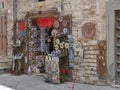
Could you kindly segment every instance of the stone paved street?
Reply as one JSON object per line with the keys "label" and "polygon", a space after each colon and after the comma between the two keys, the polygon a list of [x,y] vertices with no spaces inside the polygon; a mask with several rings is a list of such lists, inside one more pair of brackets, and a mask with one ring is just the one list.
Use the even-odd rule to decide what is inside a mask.
{"label": "stone paved street", "polygon": [[[16,76],[8,74],[3,74],[5,75],[0,75],[0,85],[3,85],[16,90],[73,90],[71,89],[72,83],[70,82],[62,84],[56,84],[46,83],[44,82],[44,78],[39,76],[32,75],[30,76],[24,75]],[[75,86],[74,90],[120,90],[120,88],[114,88],[107,86],[101,86],[91,85],[76,83]]]}

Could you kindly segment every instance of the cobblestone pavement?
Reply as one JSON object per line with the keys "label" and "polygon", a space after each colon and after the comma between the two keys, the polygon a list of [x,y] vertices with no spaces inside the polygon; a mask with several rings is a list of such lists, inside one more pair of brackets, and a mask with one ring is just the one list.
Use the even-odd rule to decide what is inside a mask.
{"label": "cobblestone pavement", "polygon": [[[44,78],[39,76],[33,75],[30,76],[26,75],[15,76],[10,74],[2,74],[4,75],[0,75],[0,85],[3,85],[16,90],[72,90],[71,88],[73,83],[72,82],[68,82],[63,84],[53,84],[44,82]],[[120,90],[120,88],[113,88],[109,86],[101,86],[91,85],[76,83],[75,86],[74,90]]]}

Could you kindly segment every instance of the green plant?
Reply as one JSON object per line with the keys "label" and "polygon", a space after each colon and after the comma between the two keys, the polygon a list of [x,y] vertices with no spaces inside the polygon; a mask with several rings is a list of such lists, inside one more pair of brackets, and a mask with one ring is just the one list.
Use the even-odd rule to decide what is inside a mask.
{"label": "green plant", "polygon": [[63,83],[66,81],[67,81],[67,76],[69,72],[68,70],[61,70],[60,73],[60,82]]}

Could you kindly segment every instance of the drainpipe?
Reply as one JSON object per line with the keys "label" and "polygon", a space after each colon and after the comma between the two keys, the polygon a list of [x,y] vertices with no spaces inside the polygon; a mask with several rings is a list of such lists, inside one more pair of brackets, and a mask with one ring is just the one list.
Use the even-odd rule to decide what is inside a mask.
{"label": "drainpipe", "polygon": [[17,0],[13,0],[13,36],[14,34],[13,39],[13,44],[15,45],[16,42],[15,37],[16,33],[15,35],[16,26],[17,16]]}
{"label": "drainpipe", "polygon": [[63,15],[63,0],[61,0],[61,15]]}
{"label": "drainpipe", "polygon": [[16,21],[17,21],[17,0],[13,0],[13,20]]}
{"label": "drainpipe", "polygon": [[12,63],[14,63],[15,58],[14,45],[16,45],[16,41],[15,37],[16,33],[15,34],[16,29],[16,25],[17,17],[17,1],[15,0],[13,0],[13,59]]}

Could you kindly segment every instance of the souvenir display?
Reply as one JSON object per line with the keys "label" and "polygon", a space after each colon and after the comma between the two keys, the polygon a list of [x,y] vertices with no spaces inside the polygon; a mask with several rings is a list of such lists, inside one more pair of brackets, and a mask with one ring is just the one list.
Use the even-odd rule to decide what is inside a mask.
{"label": "souvenir display", "polygon": [[[45,18],[29,19],[29,17],[26,21],[27,23],[25,23],[26,29],[24,30],[20,30],[19,32],[18,28],[23,29],[22,24],[19,24],[16,28],[16,34],[21,40],[23,37],[25,45],[24,43],[23,47],[24,45],[23,55],[25,56],[23,56],[25,60],[24,63],[28,63],[30,64],[26,65],[28,69],[27,68],[27,73],[30,74],[34,73],[38,74],[41,73],[45,73],[47,76],[46,81],[50,81],[53,83],[60,83],[60,74],[62,69],[64,69],[68,70],[69,67],[73,67],[74,53],[73,47],[69,45],[71,44],[69,43],[73,43],[73,39],[72,35],[68,35],[70,34],[70,26],[69,22],[70,22],[67,17],[59,16],[60,17],[50,18]],[[18,62],[15,61],[12,68],[17,65],[17,70],[20,71],[22,67],[22,63],[21,60],[18,60]],[[21,44],[19,45],[22,45],[22,41]],[[28,23],[28,25],[26,24]],[[70,60],[70,64],[69,62]],[[67,78],[67,75],[66,76]]]}

